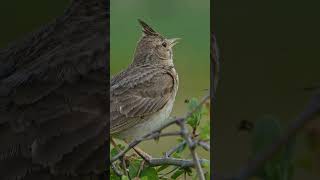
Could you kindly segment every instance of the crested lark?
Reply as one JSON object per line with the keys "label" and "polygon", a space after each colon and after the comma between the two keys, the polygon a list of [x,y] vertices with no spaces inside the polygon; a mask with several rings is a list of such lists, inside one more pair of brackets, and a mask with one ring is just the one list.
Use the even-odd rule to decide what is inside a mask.
{"label": "crested lark", "polygon": [[167,122],[173,106],[178,88],[179,80],[173,62],[173,47],[177,42],[178,38],[167,39],[154,30],[144,22],[140,20],[139,21],[142,27],[143,34],[137,45],[132,63],[125,70],[114,76],[111,80],[110,99],[111,103],[110,128],[110,132],[111,136],[128,141],[138,138],[160,127]]}

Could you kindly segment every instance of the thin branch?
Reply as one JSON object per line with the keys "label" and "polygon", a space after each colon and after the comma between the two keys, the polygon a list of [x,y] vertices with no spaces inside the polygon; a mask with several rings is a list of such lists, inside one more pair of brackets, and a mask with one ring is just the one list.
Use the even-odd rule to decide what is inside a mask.
{"label": "thin branch", "polygon": [[129,173],[127,167],[126,162],[124,157],[121,157],[120,160],[121,160],[123,169],[126,176],[129,176]]}
{"label": "thin branch", "polygon": [[[152,158],[148,161],[146,162],[151,166],[155,166],[168,165],[172,165],[184,168],[187,167],[194,167],[195,165],[194,161],[190,159],[189,160],[184,159],[172,158],[167,157],[164,157],[160,158]],[[200,165],[203,166],[204,164],[209,162],[209,160],[203,159],[199,159]]]}
{"label": "thin branch", "polygon": [[195,164],[195,168],[197,172],[197,174],[200,180],[205,180],[204,173],[201,166],[199,158],[196,152],[195,151],[196,144],[193,142],[188,132],[188,130],[185,123],[181,121],[176,122],[178,123],[181,128],[182,135],[188,145],[189,149],[193,159],[193,161]]}
{"label": "thin branch", "polygon": [[150,139],[151,136],[152,138],[153,139],[158,138],[160,135],[161,130],[173,124],[175,124],[176,120],[180,120],[178,119],[175,120],[170,122],[161,127],[154,131],[147,134],[140,138],[134,140],[130,142],[126,148],[122,151],[113,157],[112,157],[110,161],[111,163],[117,160],[121,157],[125,155],[125,153],[126,153],[131,149],[146,139]]}
{"label": "thin branch", "polygon": [[305,109],[292,124],[286,133],[271,146],[263,152],[257,156],[254,160],[250,161],[246,167],[240,171],[240,172],[236,177],[230,178],[228,179],[239,180],[245,180],[249,178],[254,175],[257,170],[259,169],[281,149],[284,145],[288,144],[290,140],[296,136],[298,132],[302,130],[307,124],[317,116],[320,114],[320,93],[318,93],[312,98],[310,103],[309,104]]}
{"label": "thin branch", "polygon": [[165,151],[164,157],[169,157],[179,149],[183,147],[186,143],[186,141],[182,141],[182,142],[178,144],[172,148],[170,149],[166,152]]}
{"label": "thin branch", "polygon": [[169,132],[165,133],[156,133],[152,135],[148,136],[150,137],[143,138],[142,142],[143,141],[144,141],[156,139],[160,137],[173,136],[181,136],[181,132]]}
{"label": "thin branch", "polygon": [[208,151],[210,151],[210,145],[207,143],[203,141],[197,141],[197,144],[205,150]]}
{"label": "thin branch", "polygon": [[111,163],[111,167],[117,176],[121,177],[123,175],[121,171],[113,164],[115,163]]}

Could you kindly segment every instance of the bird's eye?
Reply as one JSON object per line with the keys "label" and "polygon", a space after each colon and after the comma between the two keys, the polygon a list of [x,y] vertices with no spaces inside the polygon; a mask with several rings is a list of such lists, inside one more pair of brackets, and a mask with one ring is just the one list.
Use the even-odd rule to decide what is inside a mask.
{"label": "bird's eye", "polygon": [[167,47],[167,43],[165,42],[163,42],[162,45],[163,47]]}

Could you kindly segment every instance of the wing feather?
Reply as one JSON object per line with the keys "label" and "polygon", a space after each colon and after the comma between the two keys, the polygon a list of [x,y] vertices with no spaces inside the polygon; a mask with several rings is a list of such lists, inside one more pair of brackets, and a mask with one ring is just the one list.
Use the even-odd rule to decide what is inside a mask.
{"label": "wing feather", "polygon": [[111,134],[119,132],[125,129],[134,126],[138,121],[142,121],[146,118],[142,118],[154,113],[160,111],[166,104],[173,94],[175,82],[175,80],[171,70],[163,68],[157,67],[149,68],[151,67],[145,67],[135,67],[125,72],[120,73],[119,76],[113,77],[118,81],[112,80],[113,84],[110,94],[111,102]]}

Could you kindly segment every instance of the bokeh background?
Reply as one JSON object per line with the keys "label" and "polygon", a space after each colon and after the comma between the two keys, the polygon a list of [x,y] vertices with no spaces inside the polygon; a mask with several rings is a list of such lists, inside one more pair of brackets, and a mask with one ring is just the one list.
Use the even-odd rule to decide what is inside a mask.
{"label": "bokeh background", "polygon": [[[320,83],[320,27],[318,21],[320,17],[319,9],[320,1],[308,1],[276,0],[262,1],[246,0],[242,1],[234,0],[215,0],[212,7],[213,15],[212,20],[220,50],[222,68],[221,73],[221,82],[218,89],[216,112],[213,118],[214,126],[214,148],[213,158],[215,171],[225,175],[235,172],[245,165],[251,152],[251,133],[238,131],[237,127],[241,120],[255,121],[260,117],[266,114],[270,114],[279,118],[285,127],[302,111],[312,93],[303,89]],[[317,156],[313,155],[308,148],[308,144],[305,140],[305,132],[298,136],[296,155],[296,164],[295,179],[320,179],[320,150]],[[316,123],[311,126],[317,127]]]}
{"label": "bokeh background", "polygon": [[[189,0],[172,0],[152,1],[148,0],[128,1],[111,0],[110,12],[111,12],[110,21],[111,27],[110,31],[111,35],[110,47],[111,53],[111,60],[110,64],[111,76],[119,72],[127,67],[131,63],[137,42],[142,34],[141,27],[137,20],[139,18],[143,20],[153,28],[167,38],[183,38],[174,48],[174,63],[179,76],[180,84],[173,111],[172,116],[183,116],[187,111],[187,104],[184,103],[185,99],[189,99],[195,97],[200,99],[207,93],[210,86],[210,0],[204,0],[199,1]],[[146,142],[141,145],[142,149],[151,154],[158,157],[164,152],[177,143],[176,138],[161,138],[158,144],[154,142]],[[208,153],[201,152],[204,157],[209,157]],[[204,120],[210,120],[206,116]]]}

